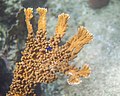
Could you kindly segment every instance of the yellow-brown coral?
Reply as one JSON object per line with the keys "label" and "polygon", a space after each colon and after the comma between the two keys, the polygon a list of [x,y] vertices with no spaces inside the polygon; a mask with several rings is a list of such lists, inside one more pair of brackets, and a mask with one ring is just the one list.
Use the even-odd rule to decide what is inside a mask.
{"label": "yellow-brown coral", "polygon": [[61,39],[64,35],[68,25],[67,24],[68,18],[69,20],[69,15],[67,14],[62,13],[62,14],[58,16],[58,22],[56,27],[56,31],[54,36],[48,40],[46,38],[46,17],[47,9],[43,8],[37,8],[37,12],[39,13],[40,17],[38,21],[38,29],[35,37],[32,26],[32,25],[30,22],[33,16],[32,13],[33,12],[31,8],[24,9],[24,10],[26,17],[26,23],[28,31],[28,35],[25,49],[22,53],[23,56],[22,57],[20,62],[16,63],[16,67],[14,71],[14,77],[12,83],[10,87],[10,91],[8,92],[7,96],[36,96],[35,92],[34,94],[34,89],[38,83],[50,83],[57,79],[56,72],[61,72],[69,76],[69,79],[67,80],[68,84],[72,85],[81,83],[80,82],[80,77],[88,77],[89,73],[90,75],[90,70],[88,65],[83,65],[82,69],[77,68],[68,64],[70,60],[74,59],[85,44],[90,43],[88,42],[92,39],[92,35],[87,31],[85,27],[79,27],[78,29],[78,33],[65,44],[61,46],[59,46],[60,41]]}

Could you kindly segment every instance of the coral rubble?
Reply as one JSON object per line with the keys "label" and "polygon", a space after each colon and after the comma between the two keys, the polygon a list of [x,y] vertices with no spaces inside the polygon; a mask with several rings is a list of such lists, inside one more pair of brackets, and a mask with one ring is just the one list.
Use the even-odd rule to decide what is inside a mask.
{"label": "coral rubble", "polygon": [[63,45],[59,46],[60,41],[61,39],[64,35],[68,25],[67,22],[69,18],[69,15],[67,14],[62,13],[62,14],[58,16],[58,22],[56,27],[56,31],[54,36],[48,40],[46,38],[46,33],[47,35],[46,28],[46,17],[47,9],[43,8],[37,8],[37,11],[40,16],[38,22],[38,29],[36,33],[36,36],[34,36],[32,25],[30,22],[33,16],[32,12],[33,14],[32,8],[26,8],[28,9],[24,9],[24,10],[26,17],[26,23],[28,31],[28,35],[26,45],[26,47],[22,53],[23,57],[22,55],[21,61],[16,63],[16,67],[14,71],[14,77],[12,81],[12,83],[10,87],[10,91],[8,92],[7,96],[36,96],[35,92],[34,94],[34,89],[38,83],[50,83],[54,81],[58,78],[56,74],[58,72],[60,72],[70,77],[67,80],[68,84],[73,85],[79,84],[81,82],[80,77],[88,77],[90,73],[90,69],[88,65],[86,63],[81,69],[74,67],[76,66],[69,65],[69,61],[75,58],[84,45],[88,43],[93,37],[87,30],[85,27],[79,27],[78,29],[78,33],[74,36],[68,41]]}

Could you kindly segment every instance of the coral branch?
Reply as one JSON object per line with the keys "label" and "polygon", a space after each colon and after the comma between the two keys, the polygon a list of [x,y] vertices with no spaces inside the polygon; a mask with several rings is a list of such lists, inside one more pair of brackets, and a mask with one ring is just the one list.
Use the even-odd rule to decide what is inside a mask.
{"label": "coral branch", "polygon": [[84,45],[90,42],[93,37],[88,31],[85,27],[81,26],[82,27],[78,28],[78,33],[72,38],[68,41],[69,45],[69,48],[66,50],[71,52],[71,59],[75,58],[76,56],[83,47]]}
{"label": "coral branch", "polygon": [[70,15],[66,14],[63,13],[59,15],[58,18],[58,23],[56,27],[56,35],[61,37],[62,38],[65,33],[66,30],[68,25],[67,22],[69,18],[69,16]]}
{"label": "coral branch", "polygon": [[32,12],[33,13],[32,9],[33,10],[32,8],[26,8],[28,9],[24,9],[24,10],[26,17],[26,21],[25,19],[28,31],[28,37],[29,37],[33,36],[33,32],[32,23],[31,25],[30,20],[31,20],[33,16]]}
{"label": "coral branch", "polygon": [[42,38],[46,39],[46,17],[47,9],[43,8],[40,8],[40,7],[36,9],[38,13],[40,16],[38,22],[38,28],[37,35],[36,36],[39,41],[42,39],[40,38],[44,39]]}
{"label": "coral branch", "polygon": [[66,75],[69,75],[70,76],[69,79],[67,79],[68,84],[72,85],[76,85],[80,83],[81,82],[83,81],[79,79],[81,78],[79,77],[83,77],[87,78],[91,72],[91,71],[88,65],[86,64],[84,65],[83,65],[82,69],[78,69],[78,68],[71,67],[71,70],[70,68],[67,72],[66,70]]}
{"label": "coral branch", "polygon": [[68,14],[63,13],[59,15],[58,18],[58,23],[57,23],[55,35],[51,38],[50,39],[49,41],[51,45],[49,46],[54,47],[58,47],[59,44],[61,39],[64,35],[67,29],[68,24],[67,23],[67,22],[70,17]]}

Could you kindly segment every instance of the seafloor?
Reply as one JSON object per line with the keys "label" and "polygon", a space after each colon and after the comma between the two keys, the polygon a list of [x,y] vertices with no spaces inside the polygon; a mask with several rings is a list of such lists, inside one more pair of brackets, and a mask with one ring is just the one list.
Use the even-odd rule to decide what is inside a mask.
{"label": "seafloor", "polygon": [[[52,83],[47,85],[43,85],[43,89],[45,93],[45,96],[120,96],[120,0],[110,0],[109,4],[106,6],[102,8],[97,9],[93,9],[89,7],[88,0],[44,0],[48,2],[44,5],[48,8],[48,13],[47,18],[48,21],[47,26],[48,32],[48,36],[51,36],[51,34],[54,34],[55,26],[57,22],[57,16],[61,13],[67,13],[69,14],[71,18],[69,20],[69,26],[67,31],[62,41],[65,42],[75,34],[77,33],[77,30],[78,26],[83,25],[93,34],[94,38],[92,42],[84,47],[78,55],[78,57],[73,61],[69,63],[74,64],[79,67],[86,63],[90,65],[92,72],[89,78],[82,79],[83,82],[78,85],[74,86],[68,85],[66,81],[66,77],[65,77],[61,74],[59,75],[59,79],[56,81]],[[12,55],[15,54],[12,50],[11,52]],[[14,6],[19,7],[18,5],[14,5]],[[2,28],[0,25],[0,29],[2,30]],[[11,0],[14,1],[16,0]],[[24,0],[27,1],[29,0]],[[40,0],[35,0],[38,1]]]}
{"label": "seafloor", "polygon": [[49,6],[49,21],[48,19],[49,27],[49,31],[55,30],[53,28],[53,27],[56,23],[54,19],[58,20],[57,19],[57,15],[61,13],[62,12],[68,13],[70,14],[69,27],[67,32],[63,40],[64,41],[68,40],[68,38],[72,37],[77,31],[78,24],[79,25],[83,25],[87,27],[89,31],[93,34],[94,38],[91,44],[86,45],[78,55],[78,56],[72,63],[78,65],[76,66],[80,66],[85,63],[89,64],[91,68],[92,72],[89,78],[87,79],[83,79],[82,83],[76,86],[71,86],[66,83],[65,78],[60,80],[58,80],[52,84],[49,85],[48,89],[49,91],[47,96],[120,96],[120,0],[110,0],[109,4],[106,6],[100,9],[93,9],[89,7],[87,0],[49,0],[48,4]]}

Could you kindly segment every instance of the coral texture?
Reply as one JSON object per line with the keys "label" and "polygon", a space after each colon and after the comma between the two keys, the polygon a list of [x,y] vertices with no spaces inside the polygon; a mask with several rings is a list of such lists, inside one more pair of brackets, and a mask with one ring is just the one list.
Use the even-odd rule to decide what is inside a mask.
{"label": "coral texture", "polygon": [[88,65],[86,63],[81,69],[79,68],[74,67],[76,66],[69,65],[69,61],[75,58],[80,50],[82,49],[85,44],[89,43],[89,42],[93,37],[86,29],[85,27],[79,27],[78,29],[78,33],[74,36],[68,41],[63,45],[60,46],[59,44],[61,39],[64,35],[68,25],[67,22],[69,18],[69,15],[67,14],[62,13],[62,14],[58,16],[58,23],[57,23],[55,35],[48,40],[46,38],[46,17],[47,9],[43,8],[37,8],[37,11],[40,16],[38,22],[38,29],[36,33],[36,36],[34,36],[32,25],[30,22],[33,16],[32,12],[33,14],[32,8],[26,8],[28,9],[24,9],[24,10],[26,17],[26,23],[28,31],[28,35],[26,45],[26,47],[22,53],[23,57],[22,55],[21,61],[16,63],[16,67],[14,71],[14,77],[12,83],[10,87],[10,91],[8,92],[7,96],[36,96],[35,92],[34,94],[34,89],[38,83],[50,83],[54,81],[58,78],[56,75],[57,72],[60,72],[70,77],[67,80],[68,84],[73,85],[79,84],[81,82],[80,77],[88,77],[90,73],[90,69]]}

